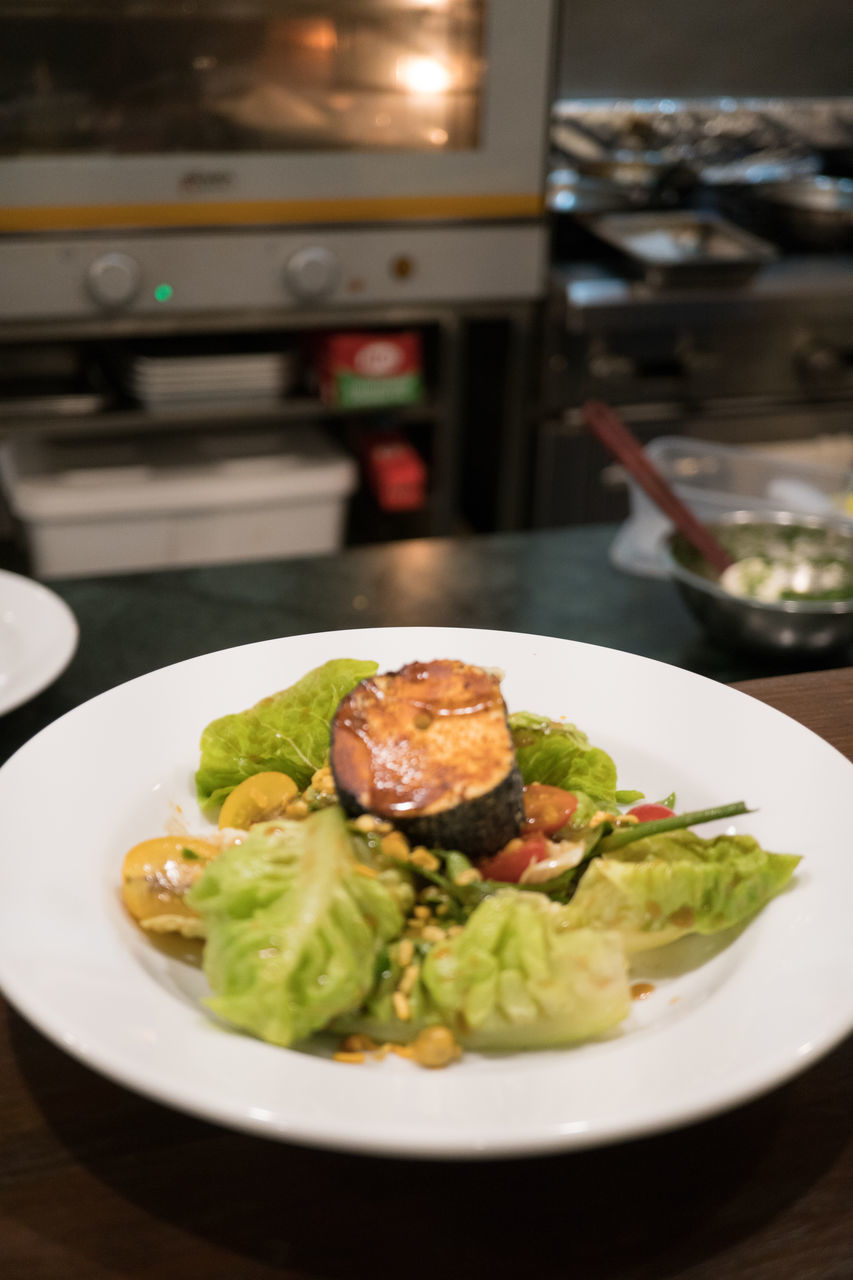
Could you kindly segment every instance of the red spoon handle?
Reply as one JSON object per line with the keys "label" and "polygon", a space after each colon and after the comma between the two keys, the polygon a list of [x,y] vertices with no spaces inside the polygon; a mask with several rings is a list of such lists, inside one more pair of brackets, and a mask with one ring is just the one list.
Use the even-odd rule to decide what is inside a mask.
{"label": "red spoon handle", "polygon": [[694,515],[676,494],[648,457],[641,444],[609,406],[597,401],[588,401],[583,408],[583,417],[587,426],[600,441],[626,468],[639,485],[709,563],[721,572],[733,563],[732,558],[712,534]]}

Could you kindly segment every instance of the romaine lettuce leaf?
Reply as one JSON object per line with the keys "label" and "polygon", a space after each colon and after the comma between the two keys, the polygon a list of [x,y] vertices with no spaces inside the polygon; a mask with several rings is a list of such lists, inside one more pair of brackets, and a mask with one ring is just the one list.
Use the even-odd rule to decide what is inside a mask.
{"label": "romaine lettuce leaf", "polygon": [[689,932],[713,933],[748,920],[788,883],[800,859],[794,855],[765,852],[753,837],[746,835],[724,835],[706,840],[690,830],[678,830],[640,839],[619,850],[599,855],[591,860],[566,911],[573,927],[619,930],[628,951],[663,945]]}
{"label": "romaine lettuce leaf", "polygon": [[558,722],[527,712],[511,714],[509,721],[519,766],[525,784],[536,782],[557,786],[578,794],[579,804],[572,826],[583,825],[597,808],[614,808],[617,803],[617,771],[613,759],[602,749],[591,746],[585,733],[572,724]]}
{"label": "romaine lettuce leaf", "polygon": [[282,771],[294,779],[301,791],[307,786],[313,773],[324,764],[328,753],[331,721],[339,702],[362,680],[377,672],[378,663],[339,659],[330,661],[308,673],[292,686],[261,701],[247,710],[221,717],[206,726],[201,735],[201,757],[195,780],[199,802],[204,809],[215,809],[238,784],[252,774],[269,770]]}
{"label": "romaine lettuce leaf", "polygon": [[377,956],[385,944],[400,934],[414,898],[409,874],[379,860],[373,867],[358,859],[341,808],[332,805],[301,820],[280,820],[257,825],[242,844],[229,848],[209,864],[187,899],[205,922],[204,970],[214,994],[208,1006],[225,1020],[268,1041],[287,1046],[324,1027],[335,1016],[361,1005],[374,983]]}
{"label": "romaine lettuce leaf", "polygon": [[507,888],[481,902],[457,936],[432,944],[422,962],[419,978],[409,996],[411,1018],[401,1022],[395,1015],[393,994],[400,971],[392,959],[360,1013],[337,1023],[341,1030],[364,1030],[379,1039],[408,1040],[424,1025],[446,1025],[460,1044],[477,1050],[516,1050],[568,1044],[593,1037],[613,1027],[626,1017],[630,1004],[626,957],[619,935],[592,929],[573,930],[565,926],[565,910],[542,895]]}

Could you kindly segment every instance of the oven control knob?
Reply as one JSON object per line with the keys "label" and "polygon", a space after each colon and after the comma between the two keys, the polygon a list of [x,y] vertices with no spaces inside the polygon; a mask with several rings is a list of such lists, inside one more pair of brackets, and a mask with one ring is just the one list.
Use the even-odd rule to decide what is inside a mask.
{"label": "oven control knob", "polygon": [[285,282],[290,292],[296,297],[303,300],[318,300],[333,293],[338,284],[341,274],[341,264],[335,254],[327,248],[316,246],[298,250],[288,260],[284,268]]}
{"label": "oven control knob", "polygon": [[104,308],[111,309],[123,307],[131,302],[139,289],[141,278],[141,271],[138,261],[123,252],[111,252],[98,257],[89,266],[87,276],[87,285],[90,293],[95,301]]}

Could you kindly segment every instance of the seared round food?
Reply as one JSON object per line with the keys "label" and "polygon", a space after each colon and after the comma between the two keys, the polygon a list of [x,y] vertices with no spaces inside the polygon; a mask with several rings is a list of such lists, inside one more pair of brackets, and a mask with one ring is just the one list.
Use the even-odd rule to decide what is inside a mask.
{"label": "seared round food", "polygon": [[330,762],[340,803],[351,818],[366,812],[391,821],[414,844],[459,851],[472,856],[494,853],[518,834],[523,817],[523,786],[497,675],[456,660],[439,660],[427,663],[410,663],[399,670],[363,680],[339,705],[332,722]]}

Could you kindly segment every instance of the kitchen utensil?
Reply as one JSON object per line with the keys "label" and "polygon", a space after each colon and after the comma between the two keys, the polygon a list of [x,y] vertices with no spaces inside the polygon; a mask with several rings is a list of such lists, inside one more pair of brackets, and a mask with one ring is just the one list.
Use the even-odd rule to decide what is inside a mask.
{"label": "kitchen utensil", "polygon": [[732,558],[726,550],[680,499],[648,457],[641,444],[609,406],[597,401],[588,401],[583,408],[584,423],[606,448],[619,460],[648,495],[673,522],[676,527],[707,562],[721,572],[733,563]]}

